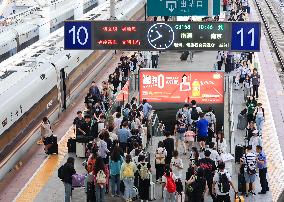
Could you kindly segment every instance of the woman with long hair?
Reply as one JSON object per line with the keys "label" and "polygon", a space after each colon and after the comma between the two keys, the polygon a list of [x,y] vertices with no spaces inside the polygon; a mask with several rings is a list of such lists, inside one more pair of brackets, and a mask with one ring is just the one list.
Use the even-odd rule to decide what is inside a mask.
{"label": "woman with long hair", "polygon": [[93,175],[94,173],[94,178],[96,194],[96,202],[104,202],[105,200],[106,185],[106,181],[107,173],[105,169],[105,167],[104,160],[100,157],[98,157],[96,161],[94,166],[94,170]]}
{"label": "woman with long hair", "polygon": [[218,153],[227,153],[227,145],[226,141],[224,137],[224,133],[222,131],[218,131],[214,142],[217,148]]}
{"label": "woman with long hair", "polygon": [[116,145],[113,149],[113,150],[110,157],[110,171],[111,189],[111,196],[114,197],[119,197],[120,195],[120,176],[121,166],[123,162],[123,159],[120,154],[120,148],[117,146]]}

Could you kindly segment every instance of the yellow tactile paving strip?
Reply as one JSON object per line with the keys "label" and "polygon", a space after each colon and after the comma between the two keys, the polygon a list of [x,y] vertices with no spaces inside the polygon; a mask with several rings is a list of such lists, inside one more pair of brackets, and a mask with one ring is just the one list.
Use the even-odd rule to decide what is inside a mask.
{"label": "yellow tactile paving strip", "polygon": [[18,202],[29,202],[34,201],[35,198],[46,184],[50,178],[54,173],[57,169],[58,166],[64,158],[68,151],[66,146],[67,144],[68,139],[73,135],[71,128],[70,128],[63,137],[60,141],[58,145],[59,154],[57,155],[52,155],[48,156],[48,157],[39,168],[32,177],[31,179],[21,191],[18,195],[16,199],[13,201]]}
{"label": "yellow tactile paving strip", "polygon": [[[267,156],[268,167],[268,171],[269,183],[270,191],[272,191],[272,197],[273,201],[277,201],[279,197],[284,189],[284,168],[283,155],[281,151],[280,144],[278,138],[277,133],[270,106],[266,89],[270,87],[264,85],[260,64],[259,66],[259,71],[261,78],[261,84],[259,90],[259,100],[258,102],[262,103],[265,110],[265,119],[262,138],[263,142],[263,147],[265,152]],[[258,57],[256,55],[256,61],[259,65]]]}

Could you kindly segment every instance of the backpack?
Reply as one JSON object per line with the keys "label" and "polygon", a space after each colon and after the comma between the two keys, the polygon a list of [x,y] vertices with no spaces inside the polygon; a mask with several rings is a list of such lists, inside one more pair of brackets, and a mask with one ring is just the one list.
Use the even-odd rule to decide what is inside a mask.
{"label": "backpack", "polygon": [[169,193],[175,193],[176,191],[176,185],[174,180],[172,176],[173,175],[171,172],[170,176],[166,176],[166,174],[164,175],[166,178],[166,188]]}
{"label": "backpack", "polygon": [[99,170],[99,171],[96,176],[96,183],[101,184],[105,184],[106,182],[106,175],[103,170]]}
{"label": "backpack", "polygon": [[218,187],[220,192],[223,193],[228,193],[230,190],[230,184],[228,179],[226,173],[221,174],[220,172],[219,174],[219,180]]}
{"label": "backpack", "polygon": [[199,114],[196,107],[192,107],[191,114],[191,119],[194,120],[198,120],[199,118]]}
{"label": "backpack", "polygon": [[145,163],[143,164],[145,165],[141,164],[140,163],[141,167],[139,171],[140,178],[143,180],[148,179],[150,179],[149,171],[147,165],[147,163]]}
{"label": "backpack", "polygon": [[158,150],[155,155],[155,160],[156,164],[165,164],[165,159],[164,148],[162,152],[158,152]]}
{"label": "backpack", "polygon": [[130,163],[126,163],[123,171],[123,176],[126,177],[134,177],[134,173],[132,165]]}
{"label": "backpack", "polygon": [[58,170],[58,177],[62,180],[63,180],[65,176],[64,175],[64,165],[62,165]]}
{"label": "backpack", "polygon": [[182,134],[186,132],[186,123],[185,125],[184,121],[178,121],[177,128],[177,132]]}

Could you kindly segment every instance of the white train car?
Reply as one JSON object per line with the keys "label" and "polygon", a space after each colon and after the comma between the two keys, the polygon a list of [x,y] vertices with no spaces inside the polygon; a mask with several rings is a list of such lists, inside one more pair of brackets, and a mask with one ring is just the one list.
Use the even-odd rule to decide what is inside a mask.
{"label": "white train car", "polygon": [[[62,111],[67,107],[104,67],[107,62],[113,57],[115,51],[86,51],[74,50],[72,51],[63,49],[63,28],[60,29],[51,34],[48,38],[35,43],[29,47],[13,56],[1,63],[0,72],[0,167],[1,171],[0,175],[0,179],[4,176],[39,137],[39,125],[43,117],[47,116],[52,120],[57,119]],[[122,20],[144,20],[145,12],[144,8],[145,4],[144,0],[118,0],[116,4],[117,8],[117,19]],[[109,18],[109,3],[107,2],[88,12],[82,20],[105,20]]]}
{"label": "white train car", "polygon": [[[29,11],[29,15],[25,14],[21,19],[21,15],[17,14],[18,22],[14,23],[11,25],[0,30],[0,62],[1,62],[29,46],[35,42],[39,40],[39,25],[38,23],[39,17],[36,13],[39,8],[37,9],[32,9]],[[62,2],[55,3],[52,6],[51,18],[49,24],[50,22],[50,31],[51,33],[55,31],[63,26],[65,20],[74,20],[74,7],[71,1],[64,1]],[[98,0],[85,0],[83,4],[83,13],[86,13],[98,5]],[[15,21],[13,16],[10,17]]]}

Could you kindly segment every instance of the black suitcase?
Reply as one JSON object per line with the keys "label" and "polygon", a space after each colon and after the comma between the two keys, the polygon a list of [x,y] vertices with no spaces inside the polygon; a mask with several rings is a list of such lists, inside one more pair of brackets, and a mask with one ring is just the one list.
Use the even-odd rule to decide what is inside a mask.
{"label": "black suitcase", "polygon": [[87,185],[87,194],[86,192],[87,196],[87,202],[96,202],[95,187],[93,181],[92,183],[88,182]]}
{"label": "black suitcase", "polygon": [[47,153],[49,154],[53,154],[54,153],[58,154],[58,150],[57,137],[52,135],[53,136],[48,137],[50,138],[51,145],[52,144],[49,148]]}
{"label": "black suitcase", "polygon": [[238,174],[238,192],[242,194],[244,194],[246,191],[246,185],[245,178],[243,174]]}
{"label": "black suitcase", "polygon": [[75,153],[76,151],[76,140],[73,138],[69,138],[67,143],[68,153]]}
{"label": "black suitcase", "polygon": [[180,57],[181,62],[182,61],[186,61],[189,55],[189,51],[184,51]]}
{"label": "black suitcase", "polygon": [[235,146],[235,163],[240,163],[240,157],[241,159],[244,153],[244,146],[238,144],[238,145]]}

